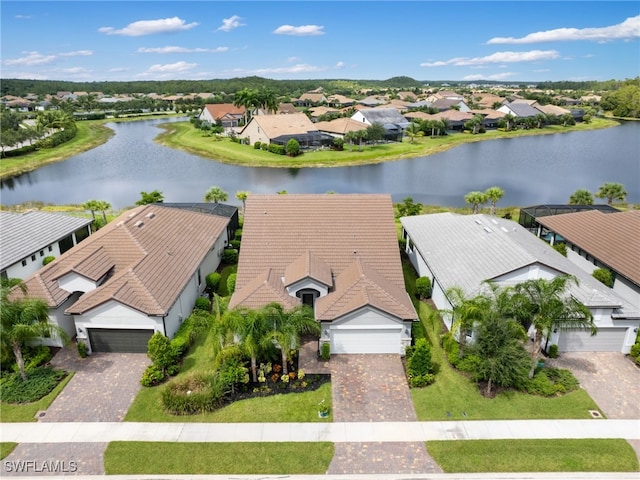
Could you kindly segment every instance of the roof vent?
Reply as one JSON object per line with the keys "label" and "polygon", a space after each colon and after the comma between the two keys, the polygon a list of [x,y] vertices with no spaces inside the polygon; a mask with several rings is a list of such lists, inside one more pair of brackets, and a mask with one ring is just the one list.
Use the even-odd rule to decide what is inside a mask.
{"label": "roof vent", "polygon": [[503,227],[501,227],[501,230],[508,233],[509,230],[507,228]]}
{"label": "roof vent", "polygon": [[478,220],[480,219],[476,219],[474,220],[476,224],[481,225],[482,225],[482,221]]}
{"label": "roof vent", "polygon": [[485,226],[484,229],[487,233],[491,233],[493,232],[490,228]]}
{"label": "roof vent", "polygon": [[141,228],[144,224],[144,222],[142,221],[138,221],[133,225],[136,227]]}
{"label": "roof vent", "polygon": [[495,219],[493,219],[491,220],[493,224],[498,225],[498,221]]}
{"label": "roof vent", "polygon": [[146,216],[147,218],[151,219],[155,217],[157,215],[153,212],[149,212]]}
{"label": "roof vent", "polygon": [[124,225],[124,221],[121,221],[117,223],[116,226],[120,227],[120,226]]}

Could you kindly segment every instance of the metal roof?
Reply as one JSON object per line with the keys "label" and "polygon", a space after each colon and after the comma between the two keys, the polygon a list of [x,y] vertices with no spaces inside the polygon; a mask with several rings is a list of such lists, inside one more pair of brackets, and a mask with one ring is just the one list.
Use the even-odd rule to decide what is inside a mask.
{"label": "metal roof", "polygon": [[22,213],[15,213],[0,211],[0,269],[3,270],[42,249],[62,239],[77,230],[90,224],[92,220],[59,213],[52,213],[32,210]]}

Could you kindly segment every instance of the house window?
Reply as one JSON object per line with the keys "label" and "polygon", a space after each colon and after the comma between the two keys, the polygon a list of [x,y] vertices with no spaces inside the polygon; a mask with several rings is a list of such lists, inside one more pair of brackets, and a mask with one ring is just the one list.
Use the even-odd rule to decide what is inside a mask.
{"label": "house window", "polygon": [[198,269],[197,274],[197,283],[199,287],[202,283],[201,271],[202,270]]}
{"label": "house window", "polygon": [[27,260],[22,260],[21,264],[22,264],[23,267],[26,267],[27,265]]}
{"label": "house window", "polygon": [[44,256],[44,252],[42,249],[39,253],[40,257],[43,257]]}
{"label": "house window", "polygon": [[52,252],[52,246],[48,246],[48,251],[51,252]]}
{"label": "house window", "polygon": [[34,261],[36,261],[36,256],[35,254],[31,256],[31,260]]}
{"label": "house window", "polygon": [[315,295],[311,293],[303,293],[302,296],[302,303],[311,307],[315,306],[314,305]]}

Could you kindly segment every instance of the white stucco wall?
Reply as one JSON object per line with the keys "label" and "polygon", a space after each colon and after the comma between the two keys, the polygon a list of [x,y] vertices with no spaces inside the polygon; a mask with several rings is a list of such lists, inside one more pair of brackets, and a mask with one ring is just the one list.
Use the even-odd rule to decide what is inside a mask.
{"label": "white stucco wall", "polygon": [[70,273],[61,277],[58,281],[58,286],[64,290],[71,292],[75,292],[77,291],[85,293],[97,289],[97,283],[86,278],[74,272],[70,272]]}
{"label": "white stucco wall", "polygon": [[164,333],[162,317],[149,317],[141,312],[125,305],[114,301],[109,301],[82,315],[75,315],[74,318],[78,335],[86,335],[86,328],[140,329],[143,328],[152,328],[156,331]]}
{"label": "white stucco wall", "polygon": [[620,277],[617,277],[614,282],[613,290],[619,295],[626,300],[636,307],[636,309],[640,310],[640,287],[637,286],[625,279]]}
{"label": "white stucco wall", "polygon": [[351,118],[351,119],[365,124],[367,125],[371,125],[371,124],[364,116],[360,111],[357,111]]}
{"label": "white stucco wall", "polygon": [[[73,317],[69,315],[65,315],[64,311],[76,301],[79,296],[78,294],[72,296],[56,309],[51,309],[49,312],[49,322],[63,328],[70,340],[76,335],[76,329]],[[39,343],[47,346],[62,347],[64,342],[57,335],[50,338],[42,338]]]}
{"label": "white stucco wall", "polygon": [[314,280],[307,277],[286,287],[288,293],[292,296],[296,296],[296,293],[302,290],[312,289],[318,291],[320,297],[324,296],[328,294],[328,287]]}
{"label": "white stucco wall", "polygon": [[[46,246],[12,265],[5,269],[8,278],[16,278],[25,279],[43,267],[42,263],[45,257],[49,256],[53,256],[57,258],[60,254],[58,243],[56,242],[47,246]],[[22,260],[26,260],[26,265],[22,267]],[[32,255],[35,255],[35,260],[32,260]],[[41,250],[44,255],[39,255]],[[49,247],[51,247],[51,251],[49,251]]]}

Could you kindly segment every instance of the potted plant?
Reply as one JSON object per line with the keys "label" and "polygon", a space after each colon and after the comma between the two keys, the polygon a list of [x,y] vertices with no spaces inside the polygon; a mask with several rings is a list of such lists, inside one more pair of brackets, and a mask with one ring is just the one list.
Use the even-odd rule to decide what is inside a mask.
{"label": "potted plant", "polygon": [[330,411],[330,407],[328,403],[327,402],[326,404],[324,399],[319,403],[318,410],[318,416],[321,418],[327,418],[329,415]]}

